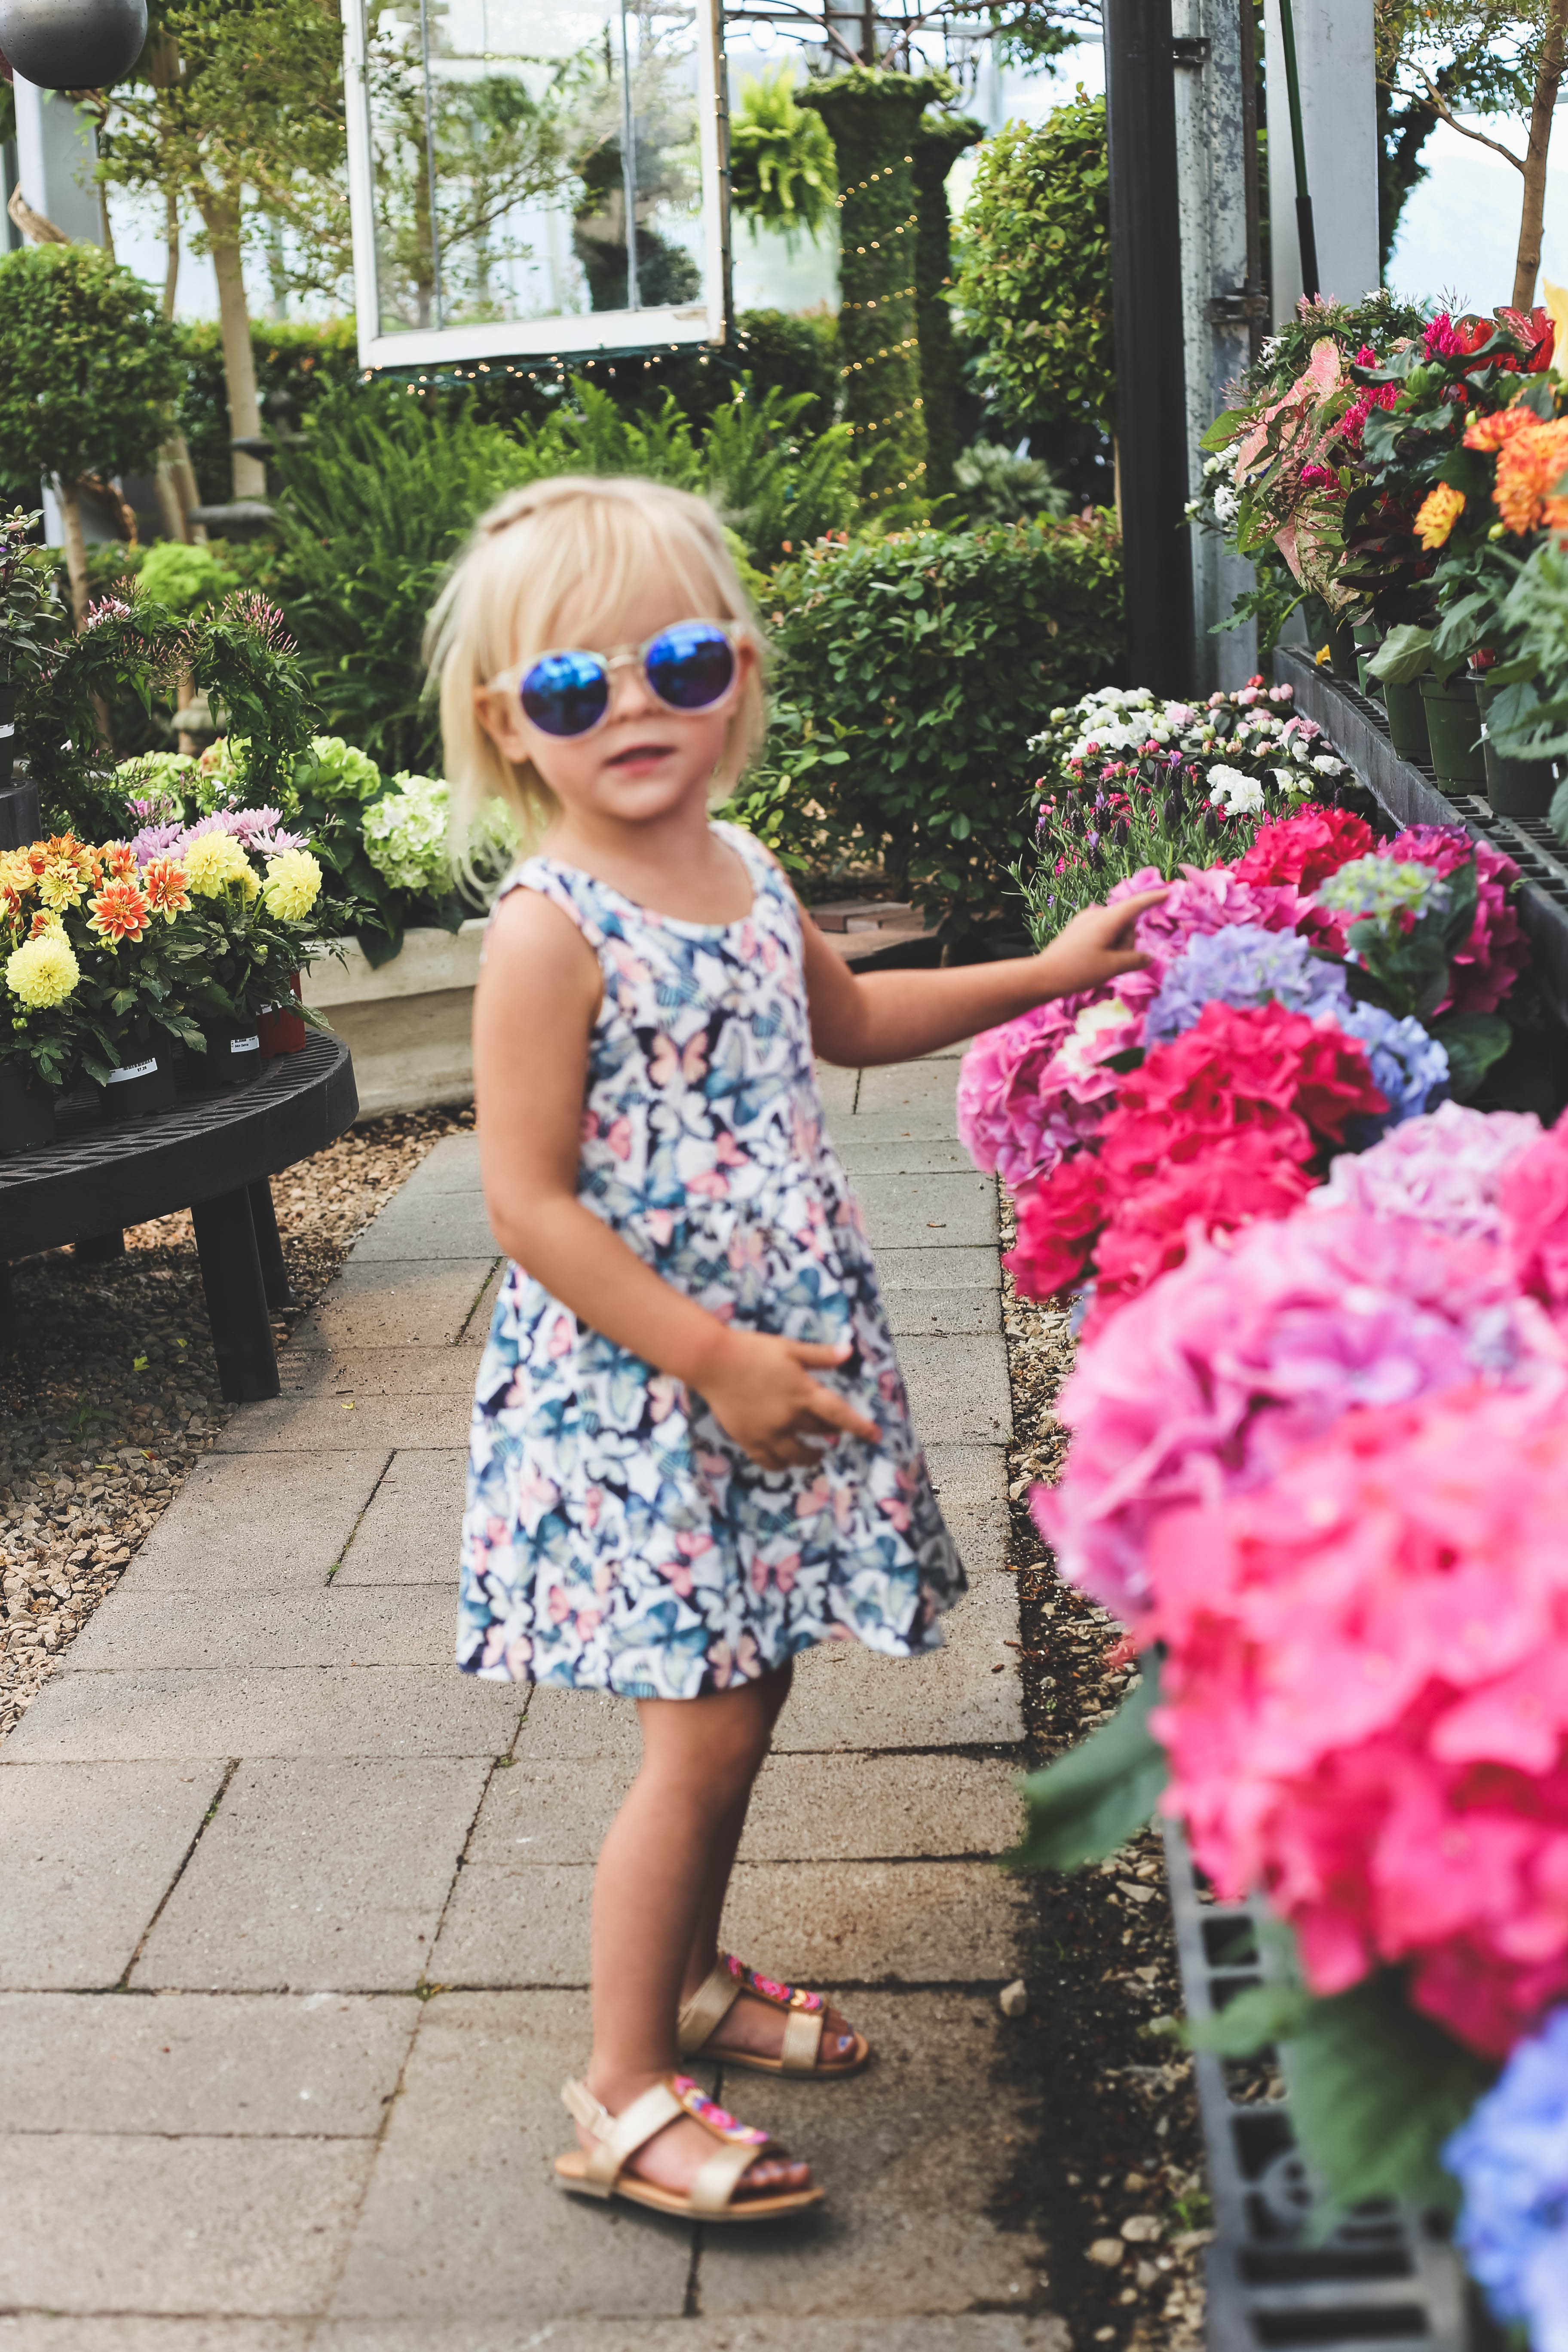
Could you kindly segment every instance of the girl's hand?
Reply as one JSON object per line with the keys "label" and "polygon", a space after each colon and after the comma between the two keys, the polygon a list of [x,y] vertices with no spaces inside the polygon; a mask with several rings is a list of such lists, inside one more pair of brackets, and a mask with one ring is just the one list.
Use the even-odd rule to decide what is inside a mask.
{"label": "girl's hand", "polygon": [[1167,896],[1168,885],[1131,896],[1110,906],[1093,906],[1077,914],[1036,961],[1036,971],[1042,984],[1041,997],[1070,994],[1100,986],[1121,974],[1147,968],[1152,959],[1133,945],[1136,918]]}
{"label": "girl's hand", "polygon": [[779,1337],[728,1329],[701,1377],[693,1382],[727,1433],[759,1465],[768,1470],[815,1464],[839,1433],[849,1433],[874,1445],[881,1443],[879,1428],[834,1391],[810,1378],[808,1368],[832,1368],[846,1362],[850,1348],[794,1341]]}

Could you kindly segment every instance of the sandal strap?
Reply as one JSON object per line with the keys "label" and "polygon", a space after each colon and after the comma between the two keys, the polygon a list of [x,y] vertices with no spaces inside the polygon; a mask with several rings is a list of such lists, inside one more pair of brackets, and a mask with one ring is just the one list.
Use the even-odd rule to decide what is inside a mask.
{"label": "sandal strap", "polygon": [[708,1978],[678,2013],[678,2046],[680,2055],[691,2055],[699,2052],[725,2019],[743,1988],[735,1971],[740,1966],[729,1955],[721,1954]]}
{"label": "sandal strap", "polygon": [[721,2147],[705,2161],[692,2180],[689,2193],[693,2211],[716,2214],[728,2209],[741,2182],[760,2152],[754,2147],[729,2145]]}
{"label": "sandal strap", "polygon": [[633,2155],[660,2130],[688,2110],[668,2080],[653,2085],[614,2118],[582,2082],[569,2081],[563,2088],[562,2098],[571,2115],[591,2134],[595,2143],[588,2156],[585,2170],[587,2181],[607,2192]]}
{"label": "sandal strap", "polygon": [[786,2017],[781,2052],[781,2063],[785,2074],[816,2072],[826,2011],[820,2008],[813,2012],[792,2009]]}

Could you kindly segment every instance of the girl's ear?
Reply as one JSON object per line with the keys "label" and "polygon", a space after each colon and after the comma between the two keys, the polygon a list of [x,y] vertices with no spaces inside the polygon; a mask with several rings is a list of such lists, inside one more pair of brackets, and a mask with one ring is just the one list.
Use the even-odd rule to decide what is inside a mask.
{"label": "girl's ear", "polygon": [[521,715],[511,697],[500,694],[490,688],[478,688],[474,694],[474,709],[480,725],[504,756],[515,765],[524,764],[530,757],[530,748],[523,735]]}

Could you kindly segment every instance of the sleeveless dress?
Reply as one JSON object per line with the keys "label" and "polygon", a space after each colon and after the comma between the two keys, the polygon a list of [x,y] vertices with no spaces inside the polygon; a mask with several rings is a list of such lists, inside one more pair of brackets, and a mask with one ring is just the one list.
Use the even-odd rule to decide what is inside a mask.
{"label": "sleeveless dress", "polygon": [[665,1698],[692,1697],[763,1675],[813,1643],[850,1638],[894,1657],[941,1647],[939,1618],[966,1587],[916,1442],[861,1221],[825,1126],[814,1073],[796,902],[772,861],[742,830],[718,825],[754,885],[751,914],[727,926],[685,923],[645,910],[601,881],[542,856],[526,861],[506,887],[536,889],[571,918],[599,959],[604,998],[592,1036],[576,1195],[662,1277],[736,1327],[816,1342],[852,1341],[846,1365],[813,1375],[847,1395],[881,1430],[879,1447],[843,1433],[813,1465],[768,1472],[752,1461],[684,1385],[585,1326],[515,1263],[506,1272],[477,1381],[464,1530],[458,1664],[479,1676]]}

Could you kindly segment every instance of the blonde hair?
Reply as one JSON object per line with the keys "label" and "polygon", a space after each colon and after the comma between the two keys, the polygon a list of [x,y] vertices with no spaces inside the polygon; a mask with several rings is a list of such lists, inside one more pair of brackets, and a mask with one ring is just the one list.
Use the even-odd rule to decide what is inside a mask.
{"label": "blonde hair", "polygon": [[[686,607],[680,615],[730,624],[762,653],[762,639],[716,514],[701,498],[639,477],[560,476],[510,492],[479,519],[429,618],[425,643],[426,663],[437,676],[454,860],[471,876],[472,845],[493,832],[493,802],[502,800],[520,826],[524,851],[533,846],[557,811],[556,798],[531,762],[514,762],[504,755],[479,720],[476,697],[494,677],[561,644],[562,614],[571,602],[575,640],[611,647],[621,639],[621,618],[640,579],[658,571],[673,578]],[[760,658],[743,678],[714,778],[713,799],[726,798],[762,740],[765,721]]]}

